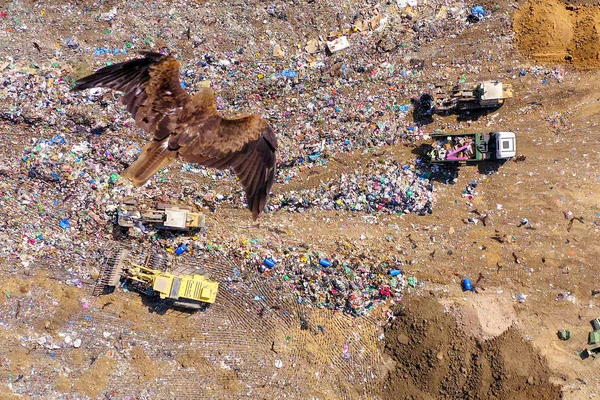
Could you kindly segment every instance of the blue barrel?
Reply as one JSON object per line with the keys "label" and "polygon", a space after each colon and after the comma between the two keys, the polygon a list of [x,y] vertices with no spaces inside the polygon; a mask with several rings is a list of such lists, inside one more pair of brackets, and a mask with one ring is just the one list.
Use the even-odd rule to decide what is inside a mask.
{"label": "blue barrel", "polygon": [[393,276],[397,276],[403,273],[401,272],[403,271],[396,269],[392,269],[390,270],[389,271],[389,275]]}
{"label": "blue barrel", "polygon": [[187,251],[187,245],[185,244],[181,244],[175,251],[175,253],[178,255],[180,255]]}
{"label": "blue barrel", "polygon": [[329,267],[331,265],[331,261],[327,259],[320,259],[319,262],[320,265],[324,267]]}
{"label": "blue barrel", "polygon": [[464,278],[462,282],[462,286],[464,291],[468,291],[472,290],[472,284],[470,279],[468,278]]}
{"label": "blue barrel", "polygon": [[263,263],[267,268],[273,268],[275,266],[276,262],[271,258],[266,258]]}

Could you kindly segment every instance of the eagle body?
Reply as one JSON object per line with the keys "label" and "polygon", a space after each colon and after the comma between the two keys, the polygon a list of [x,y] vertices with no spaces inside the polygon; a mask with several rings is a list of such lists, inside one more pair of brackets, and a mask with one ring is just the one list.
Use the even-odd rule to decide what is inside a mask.
{"label": "eagle body", "polygon": [[120,174],[132,181],[135,186],[142,186],[150,177],[180,156],[186,161],[222,170],[232,168],[239,179],[246,195],[248,205],[255,221],[264,209],[274,180],[276,164],[277,139],[267,121],[256,115],[243,115],[233,118],[223,118],[217,113],[213,90],[205,87],[192,97],[181,86],[179,78],[180,63],[172,57],[154,53],[143,52],[143,57],[105,67],[77,81],[73,90],[79,91],[94,87],[103,87],[123,92],[122,102],[133,117],[137,126],[153,135],[153,139],[145,145],[139,158]]}

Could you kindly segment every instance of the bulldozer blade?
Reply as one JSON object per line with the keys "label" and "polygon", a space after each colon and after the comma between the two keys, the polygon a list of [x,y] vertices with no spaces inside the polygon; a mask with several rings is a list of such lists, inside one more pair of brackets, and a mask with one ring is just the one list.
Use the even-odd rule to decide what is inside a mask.
{"label": "bulldozer blade", "polygon": [[151,269],[158,270],[164,272],[167,270],[169,263],[168,257],[164,254],[154,252],[149,255],[146,261],[146,267]]}
{"label": "bulldozer blade", "polygon": [[120,249],[106,260],[102,267],[97,281],[93,291],[93,295],[97,296],[103,293],[106,287],[114,287],[118,285],[126,262],[129,256],[129,250],[125,249]]}

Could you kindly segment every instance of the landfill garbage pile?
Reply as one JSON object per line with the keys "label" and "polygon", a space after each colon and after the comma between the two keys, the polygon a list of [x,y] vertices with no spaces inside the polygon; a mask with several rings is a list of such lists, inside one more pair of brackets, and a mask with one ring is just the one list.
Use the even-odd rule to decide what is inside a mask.
{"label": "landfill garbage pile", "polygon": [[316,260],[313,256],[310,261],[304,256],[291,258],[289,252],[282,268],[283,279],[297,295],[297,302],[301,304],[341,311],[353,316],[360,316],[365,315],[376,306],[392,298],[397,302],[401,301],[405,287],[408,279],[403,275],[392,277],[379,266],[372,268],[364,264],[351,264],[337,260],[332,261],[325,259]]}
{"label": "landfill garbage pile", "polygon": [[[295,295],[297,303],[305,307],[324,308],[342,312],[354,317],[366,315],[377,306],[390,300],[397,302],[401,301],[407,285],[416,289],[418,282],[416,278],[404,274],[400,268],[407,263],[400,255],[378,255],[355,243],[340,243],[336,252],[328,254],[318,250],[317,245],[291,246],[275,251],[268,241],[257,238],[251,239],[245,238],[241,240],[226,241],[218,245],[210,242],[206,244],[199,241],[193,243],[187,248],[199,257],[206,256],[225,255],[235,260],[233,264],[238,265],[229,276],[230,281],[238,280],[249,271],[258,271],[260,279],[269,280],[275,278]],[[258,295],[253,301],[259,303],[265,300]]]}
{"label": "landfill garbage pile", "polygon": [[[114,228],[116,209],[124,197],[133,194],[133,187],[115,172],[123,165],[131,163],[141,149],[131,138],[101,134],[88,136],[90,141],[71,142],[68,135],[37,140],[23,150],[18,167],[11,173],[20,175],[23,184],[16,189],[2,185],[2,200],[0,210],[27,219],[27,223],[5,227],[2,233],[13,246],[6,249],[9,255],[18,249],[17,266],[27,268],[41,261],[34,255],[43,250],[57,272],[68,273],[67,284],[81,287],[97,273],[98,265],[90,264],[86,259],[95,259],[110,250],[113,242],[103,240]],[[319,251],[313,248],[303,252],[289,249],[282,251],[266,245],[240,258],[240,265],[254,270],[267,256],[282,260],[274,269],[259,268],[260,273],[276,276],[295,293],[300,304],[342,311],[353,316],[361,316],[389,298],[400,299],[405,286],[405,276],[388,276],[385,258],[362,257],[360,262],[345,260],[354,253],[342,248],[331,265],[325,268],[311,255]],[[433,191],[427,166],[419,161],[415,165],[401,164],[395,161],[383,160],[369,163],[362,169],[342,176],[340,182],[323,182],[320,189],[307,190],[302,192],[303,204],[325,210],[343,209],[348,211],[414,213],[432,212]],[[195,233],[193,237],[159,235],[154,231],[133,227],[128,230],[130,238],[139,238],[138,246],[146,246],[149,240],[151,244],[175,255],[200,249],[210,252],[215,250],[212,246],[203,244],[207,239],[207,233]],[[224,202],[241,206],[241,191],[223,192],[206,185],[201,195],[184,192],[185,197],[204,207]],[[151,198],[160,198],[165,195],[160,184],[166,182],[165,174],[159,173],[144,189],[144,196]],[[298,204],[289,199],[297,195],[291,191],[287,200],[280,195],[272,199],[270,210],[298,210]],[[181,170],[220,180],[227,175],[184,163]],[[237,244],[224,240],[218,251],[233,255],[238,251]],[[390,265],[398,266],[397,261],[391,260]]]}
{"label": "landfill garbage pile", "polygon": [[[192,57],[180,54],[182,87],[194,92],[203,86],[211,86],[217,93],[217,108],[228,116],[242,112],[261,113],[273,123],[283,141],[279,158],[282,166],[296,165],[311,157],[323,160],[332,155],[365,148],[419,140],[424,134],[421,127],[405,118],[412,107],[407,100],[419,92],[419,81],[423,79],[423,61],[410,55],[425,41],[464,29],[464,12],[458,3],[453,7],[442,7],[434,17],[423,21],[433,6],[400,3],[388,15],[373,7],[359,7],[351,20],[353,27],[345,33],[351,46],[331,57],[325,54],[326,40],[315,39],[282,57],[268,51],[264,45],[250,41],[229,51],[217,51],[217,46],[199,32],[187,35],[196,50]],[[167,52],[163,39],[173,35],[171,26],[158,35],[124,35],[125,31],[132,30],[127,21],[128,9],[114,7],[109,10],[84,10],[81,21],[109,22],[111,27],[104,32],[107,38],[101,42],[120,42],[114,35],[124,39],[121,44],[94,46],[78,39],[75,33],[61,39],[52,46],[57,50],[47,55],[53,59],[50,65],[31,63],[21,65],[12,58],[0,65],[0,75],[4,89],[0,91],[0,98],[10,102],[2,118],[48,127],[53,126],[79,132],[99,132],[118,131],[131,126],[129,116],[118,101],[119,96],[103,90],[91,90],[79,96],[67,91],[76,78],[104,65],[135,56],[137,49]],[[148,18],[135,22],[144,25],[135,30],[143,32],[156,30],[147,22],[157,18],[180,19],[187,23],[190,15],[180,12],[184,4],[172,7],[158,3],[147,9]],[[8,12],[15,22],[14,29],[25,35],[29,32],[21,9],[17,5]],[[287,20],[286,7],[265,7],[265,20]],[[215,18],[223,11],[208,5],[197,11]],[[237,34],[256,38],[251,27],[246,27]],[[278,182],[283,182],[294,174],[280,171]],[[269,30],[265,33],[274,43],[280,34]],[[377,48],[379,55],[375,58],[364,51],[369,48]],[[298,11],[303,19],[307,12],[302,5]],[[73,63],[72,59],[84,57],[85,63]],[[393,51],[404,57],[387,57]],[[180,46],[170,45],[170,49],[176,53]],[[326,38],[338,33],[328,31]]]}
{"label": "landfill garbage pile", "polygon": [[[78,25],[52,43],[39,33],[50,13],[61,17],[65,9],[51,5],[30,10],[24,3],[12,3],[6,10],[4,35],[35,44],[0,60],[1,139],[24,150],[10,157],[5,172],[10,179],[0,181],[0,212],[8,216],[19,215],[20,222],[0,228],[0,234],[8,245],[3,252],[15,260],[14,268],[35,265],[42,253],[54,261],[51,267],[67,266],[68,282],[80,286],[98,267],[87,262],[114,244],[115,212],[124,196],[136,195],[162,201],[176,199],[212,212],[225,205],[244,208],[244,196],[230,171],[216,171],[192,164],[175,164],[171,169],[182,169],[179,178],[166,169],[158,172],[145,187],[136,190],[117,174],[137,157],[148,135],[135,127],[118,94],[99,88],[76,94],[69,91],[76,79],[96,69],[135,56],[137,50],[171,51],[181,60],[181,85],[191,93],[209,85],[217,92],[217,108],[225,117],[253,112],[267,118],[278,133],[280,147],[277,180],[281,189],[311,168],[328,168],[330,160],[350,154],[368,154],[378,147],[417,142],[427,137],[426,127],[408,117],[413,110],[409,99],[419,95],[427,78],[419,49],[427,42],[463,31],[467,9],[461,1],[449,6],[414,2],[398,2],[386,11],[375,5],[354,4],[339,15],[349,25],[340,32],[321,31],[334,28],[327,13],[316,13],[312,4],[297,4],[297,17],[305,20],[306,33],[282,28],[291,15],[288,6],[257,8],[255,16],[243,7],[234,8],[245,22],[260,17],[259,29],[250,23],[236,23],[235,44],[213,35],[214,25],[233,18],[224,8],[184,1],[178,4],[154,3],[144,8],[144,18],[134,18],[136,4],[123,3],[114,7],[84,7],[79,10]],[[430,174],[440,168],[409,161],[397,162],[389,156],[305,190],[276,190],[268,206],[270,211],[340,210],[361,213],[431,213],[435,200]],[[341,268],[315,272],[311,263],[282,263],[302,300],[361,315],[383,287],[399,288],[381,268],[372,276],[364,261]],[[170,251],[205,240],[164,235],[134,227],[129,230],[129,238]],[[286,258],[280,249],[267,245],[261,257]],[[91,23],[102,35],[81,40]],[[464,72],[479,72],[477,64],[457,65]],[[225,244],[221,251],[236,253],[237,246]],[[351,251],[342,248],[336,258],[351,256]],[[319,285],[314,284],[319,273],[328,278]],[[195,184],[183,185],[177,179],[183,179]],[[222,243],[228,243],[227,234],[222,234]]]}
{"label": "landfill garbage pile", "polygon": [[363,170],[341,175],[339,180],[322,181],[317,189],[297,191],[289,191],[272,199],[269,208],[276,210],[285,209],[292,211],[302,212],[310,208],[318,207],[324,210],[334,210],[359,211],[369,213],[379,212],[396,213],[413,213],[421,215],[432,212],[434,197],[433,185],[429,179],[431,175],[430,168],[417,158],[415,165],[402,164],[394,160],[385,160],[381,162],[369,162]]}

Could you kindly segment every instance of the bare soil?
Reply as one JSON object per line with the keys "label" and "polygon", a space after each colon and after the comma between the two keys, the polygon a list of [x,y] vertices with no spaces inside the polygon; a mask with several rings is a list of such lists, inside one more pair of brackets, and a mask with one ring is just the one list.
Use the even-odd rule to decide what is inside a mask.
{"label": "bare soil", "polygon": [[580,4],[555,0],[546,1],[538,0],[531,0],[521,5],[514,17],[514,28],[516,36],[516,43],[520,50],[543,62],[568,62],[579,68],[596,68],[600,66],[600,6],[591,2]]}
{"label": "bare soil", "polygon": [[511,327],[498,336],[487,340],[476,339],[465,332],[452,314],[445,312],[441,304],[432,297],[409,298],[394,309],[395,321],[386,328],[386,351],[396,362],[396,368],[389,374],[383,399],[561,399],[560,387],[549,382],[550,374],[546,360],[538,354],[532,345],[524,340],[522,333]]}

